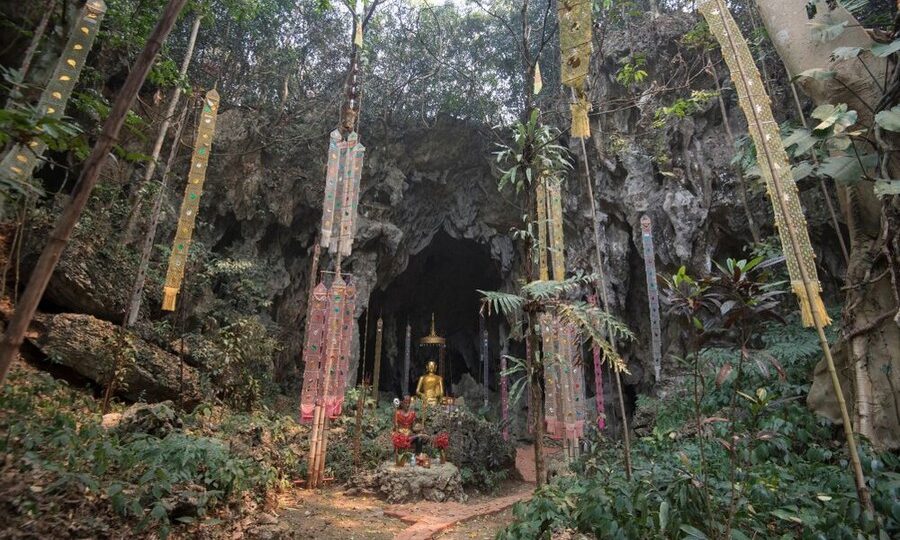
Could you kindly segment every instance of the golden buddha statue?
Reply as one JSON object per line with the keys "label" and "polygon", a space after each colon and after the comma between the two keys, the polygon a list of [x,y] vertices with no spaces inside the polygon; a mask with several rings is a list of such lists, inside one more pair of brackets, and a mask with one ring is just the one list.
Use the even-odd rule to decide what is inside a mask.
{"label": "golden buddha statue", "polygon": [[443,378],[436,373],[437,369],[437,365],[435,361],[431,360],[426,363],[426,374],[419,378],[416,391],[417,397],[426,405],[431,406],[440,404],[444,396]]}

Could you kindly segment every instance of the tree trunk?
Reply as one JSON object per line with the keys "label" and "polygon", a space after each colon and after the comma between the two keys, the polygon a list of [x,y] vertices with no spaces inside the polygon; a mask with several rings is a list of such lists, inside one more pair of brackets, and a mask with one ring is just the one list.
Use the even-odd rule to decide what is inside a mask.
{"label": "tree trunk", "polygon": [[14,101],[20,97],[19,86],[23,85],[29,72],[33,58],[42,39],[45,33],[50,19],[54,10],[57,0],[47,0],[43,8],[43,14],[41,19],[33,34],[32,39],[24,54],[18,77],[19,82],[14,84],[10,92],[6,103],[5,108],[9,109]]}
{"label": "tree trunk", "polygon": [[136,61],[112,107],[96,144],[85,162],[71,199],[62,212],[37,262],[18,306],[0,343],[0,383],[4,382],[14,359],[17,355],[25,334],[56,266],[98,179],[102,168],[118,136],[127,114],[147,76],[163,43],[168,36],[187,0],[170,0],[146,44]]}
{"label": "tree trunk", "polygon": [[145,282],[157,230],[161,215],[162,204],[168,193],[168,181],[173,163],[176,158],[182,132],[186,119],[187,113],[191,108],[186,106],[183,110],[176,129],[168,158],[162,171],[161,184],[151,212],[150,223],[144,237],[138,269],[126,309],[122,327],[127,328],[133,326],[139,316]]}
{"label": "tree trunk", "polygon": [[[881,247],[888,238],[877,239],[884,236],[882,204],[874,195],[871,183],[861,182],[840,200],[845,213],[853,218],[848,221],[851,231],[850,259],[847,276],[847,296],[842,320],[845,332],[854,334],[848,348],[847,366],[838,366],[839,372],[849,368],[853,373],[855,429],[878,445],[890,442],[891,447],[900,444],[900,437],[896,432],[898,420],[872,410],[872,403],[885,403],[897,398],[890,389],[875,390],[869,370],[868,359],[874,355],[889,360],[891,369],[887,377],[900,370],[900,330],[890,318],[880,319],[886,299],[893,305],[894,291],[889,272],[873,271],[873,264],[883,255]],[[776,0],[758,0],[757,4],[764,23],[789,73],[799,74],[814,68],[827,69],[835,72],[835,77],[823,82],[807,76],[799,81],[799,86],[817,105],[845,103],[858,113],[860,126],[874,126],[874,108],[883,94],[875,79],[883,80],[887,62],[864,50],[858,58],[830,61],[831,52],[838,47],[870,47],[874,44],[866,31],[851,14],[841,7],[830,10],[824,2],[819,2],[816,21],[832,24],[847,21],[846,28],[837,39],[823,43],[811,36],[805,11],[802,7]],[[867,276],[880,274],[882,278],[866,283]],[[860,328],[871,328],[869,332],[855,334]],[[888,255],[888,266],[896,263]],[[844,396],[833,396],[840,401]],[[892,441],[883,440],[888,435]]]}
{"label": "tree trunk", "polygon": [[533,428],[536,484],[540,488],[546,481],[546,475],[543,451],[544,427],[544,397],[542,389],[543,365],[540,355],[540,343],[534,328],[535,324],[531,314],[526,314],[526,339],[528,343],[528,351],[526,363],[530,379],[531,399],[530,407],[533,412]]}
{"label": "tree trunk", "polygon": [[[162,148],[182,93],[182,88],[180,81],[174,88],[158,131],[147,167],[141,180],[133,189],[131,200],[129,205],[130,211],[126,224],[123,237],[126,242],[131,242],[138,219],[141,213],[142,204],[141,193],[144,188],[152,179],[156,171],[157,165]],[[198,13],[194,19],[187,47],[179,73],[180,79],[184,79],[191,61],[200,25],[203,17]]]}

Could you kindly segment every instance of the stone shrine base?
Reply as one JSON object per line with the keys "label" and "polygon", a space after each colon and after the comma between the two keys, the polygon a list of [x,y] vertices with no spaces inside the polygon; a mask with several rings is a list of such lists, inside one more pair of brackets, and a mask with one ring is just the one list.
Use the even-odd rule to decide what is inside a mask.
{"label": "stone shrine base", "polygon": [[430,468],[408,466],[397,467],[393,461],[384,462],[372,473],[354,479],[351,483],[358,488],[367,488],[390,503],[395,504],[424,501],[441,502],[455,501],[464,503],[467,499],[462,487],[462,479],[458,468],[454,464],[433,462]]}

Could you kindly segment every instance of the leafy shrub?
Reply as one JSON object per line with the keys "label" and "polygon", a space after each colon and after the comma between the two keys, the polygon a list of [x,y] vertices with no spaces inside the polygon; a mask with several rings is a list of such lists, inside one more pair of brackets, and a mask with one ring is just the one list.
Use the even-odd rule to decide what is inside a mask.
{"label": "leafy shrub", "polygon": [[[97,402],[89,394],[75,391],[46,374],[35,374],[18,366],[11,374],[11,381],[0,389],[0,452],[8,458],[0,498],[0,512],[8,516],[18,516],[19,521],[5,525],[27,529],[38,535],[40,528],[69,527],[67,515],[89,516],[76,525],[82,527],[91,520],[111,519],[106,510],[111,510],[130,526],[137,530],[153,529],[166,537],[174,522],[193,522],[224,503],[241,499],[244,493],[255,490],[265,491],[277,479],[277,472],[270,465],[236,453],[220,439],[174,430],[160,438],[149,433],[103,428]],[[95,536],[98,530],[86,530],[84,536]],[[108,530],[110,522],[94,525]],[[53,519],[65,521],[54,525]],[[167,415],[173,410],[162,408]]]}
{"label": "leafy shrub", "polygon": [[[867,447],[861,447],[861,459],[877,512],[873,520],[861,512],[842,444],[834,442],[835,426],[807,410],[802,403],[818,353],[815,331],[801,328],[795,316],[787,326],[767,325],[760,339],[767,349],[751,353],[761,360],[745,372],[736,420],[735,496],[731,493],[730,422],[708,422],[709,435],[704,439],[706,471],[700,472],[700,443],[689,407],[659,405],[655,435],[638,440],[633,448],[634,477],[627,481],[619,452],[606,441],[588,439],[589,450],[574,467],[577,476],[560,478],[538,492],[533,500],[515,508],[516,522],[499,535],[499,539],[549,539],[554,531],[572,529],[601,538],[726,538],[726,516],[734,512],[730,538],[781,538],[878,539],[900,535],[900,460],[895,454],[877,454]],[[726,413],[734,382],[734,373],[717,384],[712,374],[738,353],[729,349],[708,349],[703,352],[709,371],[701,410],[709,420]],[[665,401],[690,400],[686,389]],[[710,507],[704,501],[708,490]]]}
{"label": "leafy shrub", "polygon": [[459,467],[465,487],[489,491],[494,489],[507,478],[515,463],[515,450],[512,444],[503,440],[499,424],[489,421],[483,417],[472,412],[464,406],[460,406],[448,414],[445,410],[429,411],[428,424],[428,431],[432,433],[447,432],[450,438],[450,443],[447,452],[447,459]]}

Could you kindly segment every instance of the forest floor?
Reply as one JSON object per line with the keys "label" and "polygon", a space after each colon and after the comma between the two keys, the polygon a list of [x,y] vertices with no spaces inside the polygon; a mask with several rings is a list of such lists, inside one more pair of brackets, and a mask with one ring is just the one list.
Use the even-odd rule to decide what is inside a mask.
{"label": "forest floor", "polygon": [[444,540],[477,540],[494,538],[498,532],[512,521],[512,507],[515,503],[529,498],[533,490],[533,483],[520,481],[507,481],[493,494],[473,496],[465,503],[446,502],[442,503],[427,502],[399,505],[390,505],[376,498],[368,496],[347,496],[339,489],[325,489],[315,493],[299,490],[284,494],[279,501],[277,530],[290,538],[326,540],[425,540],[433,538]]}

